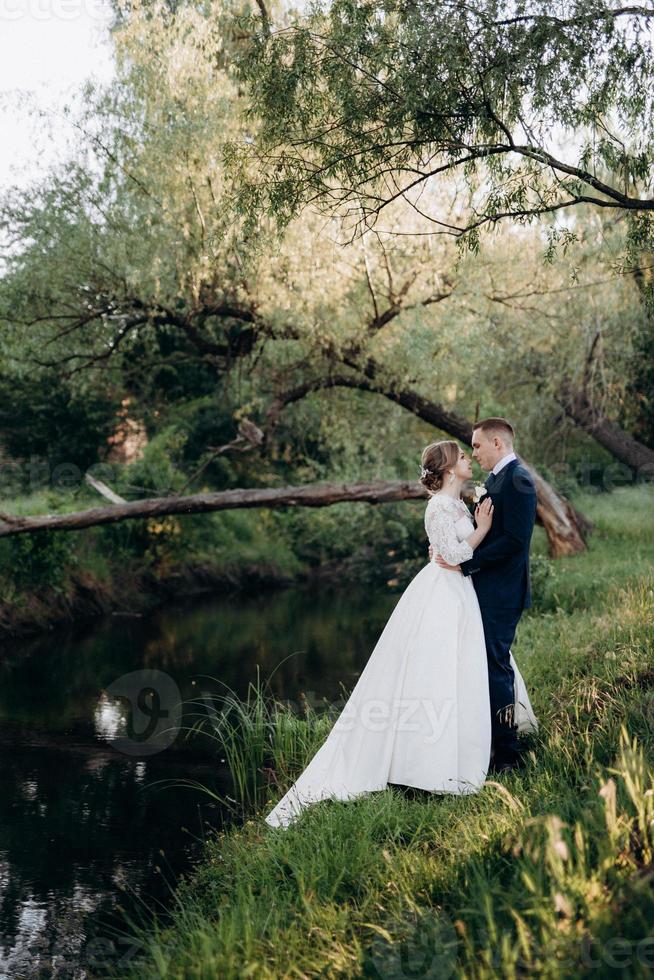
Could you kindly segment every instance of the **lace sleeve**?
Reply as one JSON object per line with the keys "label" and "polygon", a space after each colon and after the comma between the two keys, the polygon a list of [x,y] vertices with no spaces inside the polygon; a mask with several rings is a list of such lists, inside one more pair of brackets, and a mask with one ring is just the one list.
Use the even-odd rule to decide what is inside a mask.
{"label": "lace sleeve", "polygon": [[466,541],[459,541],[455,528],[457,517],[448,509],[442,506],[432,504],[427,511],[425,519],[426,531],[435,554],[440,554],[449,564],[456,565],[473,557],[473,550]]}

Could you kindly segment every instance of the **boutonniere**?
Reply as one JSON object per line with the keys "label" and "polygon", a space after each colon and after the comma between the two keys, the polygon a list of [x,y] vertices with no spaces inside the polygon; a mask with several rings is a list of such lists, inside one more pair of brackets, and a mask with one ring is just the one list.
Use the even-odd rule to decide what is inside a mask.
{"label": "boutonniere", "polygon": [[478,504],[481,500],[483,496],[487,494],[487,488],[482,484],[477,484],[474,486],[473,499],[475,504]]}

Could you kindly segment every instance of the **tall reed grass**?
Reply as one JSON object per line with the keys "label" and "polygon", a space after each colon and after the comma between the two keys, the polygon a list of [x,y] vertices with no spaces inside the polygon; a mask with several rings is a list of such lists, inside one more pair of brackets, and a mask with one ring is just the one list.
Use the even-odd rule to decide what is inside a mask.
{"label": "tall reed grass", "polygon": [[[260,807],[269,796],[271,787],[278,789],[287,783],[315,752],[328,733],[339,712],[329,705],[320,713],[304,698],[300,700],[300,711],[289,701],[280,700],[269,694],[269,681],[262,684],[258,667],[256,680],[249,684],[244,698],[240,698],[230,689],[223,695],[203,696],[190,702],[190,715],[196,719],[189,728],[188,735],[201,733],[214,744],[219,755],[225,760],[231,776],[233,796],[220,798],[220,802],[228,808],[231,803],[241,817]],[[215,677],[210,680],[220,683]]]}

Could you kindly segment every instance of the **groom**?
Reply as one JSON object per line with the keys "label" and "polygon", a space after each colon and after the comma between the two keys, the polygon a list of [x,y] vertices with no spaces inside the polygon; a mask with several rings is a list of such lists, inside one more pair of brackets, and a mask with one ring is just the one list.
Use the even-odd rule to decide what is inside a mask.
{"label": "groom", "polygon": [[434,559],[441,567],[470,575],[478,597],[484,630],[488,663],[494,756],[491,768],[496,772],[505,772],[516,768],[519,762],[519,752],[514,714],[514,673],[510,663],[510,649],[522,611],[531,605],[529,550],[536,512],[536,490],[530,474],[513,451],[514,429],[505,418],[487,418],[475,424],[472,437],[473,456],[484,470],[491,471],[485,486],[494,508],[491,530],[470,559],[455,566],[448,565],[440,555]]}

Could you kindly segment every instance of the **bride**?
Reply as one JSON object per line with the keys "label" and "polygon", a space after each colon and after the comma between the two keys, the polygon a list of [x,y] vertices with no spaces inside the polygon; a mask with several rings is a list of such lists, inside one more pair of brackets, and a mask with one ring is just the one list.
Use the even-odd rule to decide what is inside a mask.
{"label": "bride", "polygon": [[[430,561],[412,580],[400,598],[336,723],[299,778],[264,819],[271,826],[286,826],[296,819],[304,807],[325,799],[348,800],[365,793],[384,789],[390,782],[439,793],[462,794],[477,793],[486,780],[491,754],[491,719],[487,660],[481,614],[471,577],[452,573]],[[472,475],[471,461],[454,441],[441,441],[427,446],[422,455],[422,480],[430,495],[425,512],[425,528],[434,552],[453,565],[470,558],[491,527],[494,509],[489,497],[476,506],[474,527],[469,510],[461,498],[461,490]],[[515,678],[516,709],[515,718],[519,731],[535,730],[537,725],[522,678],[511,655]]]}

